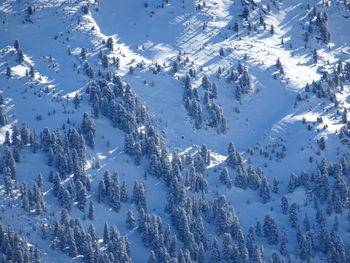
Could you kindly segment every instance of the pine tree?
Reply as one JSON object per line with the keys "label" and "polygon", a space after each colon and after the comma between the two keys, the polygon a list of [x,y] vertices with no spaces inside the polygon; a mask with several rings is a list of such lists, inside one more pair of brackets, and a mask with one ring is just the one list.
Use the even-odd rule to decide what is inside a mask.
{"label": "pine tree", "polygon": [[85,61],[87,58],[87,52],[85,48],[81,48],[81,50],[80,55],[81,59]]}
{"label": "pine tree", "polygon": [[88,114],[85,112],[83,115],[83,119],[82,121],[81,128],[87,144],[89,146],[93,149],[94,149],[95,143],[94,139],[96,131],[95,124],[93,120],[89,118]]}
{"label": "pine tree", "polygon": [[3,168],[8,168],[8,172],[12,180],[16,179],[16,168],[15,161],[13,157],[13,155],[8,146],[9,145],[5,145],[4,150],[3,156],[2,159],[2,165],[0,168],[5,169]]}
{"label": "pine tree", "polygon": [[120,198],[122,202],[127,202],[128,200],[128,192],[127,185],[125,181],[123,181],[120,191]]}
{"label": "pine tree", "polygon": [[107,244],[110,240],[110,238],[109,227],[107,223],[105,222],[104,226],[103,239],[103,243]]}
{"label": "pine tree", "polygon": [[278,194],[279,188],[279,183],[277,178],[275,177],[274,176],[272,187],[272,192],[276,194],[277,192]]}
{"label": "pine tree", "polygon": [[108,68],[109,63],[108,56],[107,55],[103,55],[102,58],[102,65],[104,68]]}
{"label": "pine tree", "polygon": [[223,258],[224,260],[229,261],[231,258],[231,251],[233,243],[233,241],[231,235],[229,233],[225,233],[223,236],[223,246],[222,250]]}
{"label": "pine tree", "polygon": [[5,190],[6,194],[12,196],[13,184],[11,176],[11,172],[9,168],[7,167],[5,167],[3,171],[4,175],[4,182]]}
{"label": "pine tree", "polygon": [[19,145],[15,145],[15,147],[13,149],[13,157],[16,163],[19,163],[21,158],[20,154],[20,150],[18,146]]}
{"label": "pine tree", "polygon": [[32,78],[36,77],[35,76],[35,71],[33,66],[31,64],[29,71],[29,76]]}
{"label": "pine tree", "polygon": [[313,59],[315,64],[316,62],[317,64],[318,58],[318,54],[316,49],[314,49],[312,53]]}
{"label": "pine tree", "polygon": [[236,21],[234,25],[234,32],[238,33],[239,31],[239,25],[237,21]]}
{"label": "pine tree", "polygon": [[88,14],[89,13],[89,9],[88,4],[87,6],[86,4],[82,6],[83,15],[84,14]]}
{"label": "pine tree", "polygon": [[276,66],[282,76],[283,75],[285,74],[283,66],[279,58],[278,58],[276,62]]}
{"label": "pine tree", "polygon": [[23,60],[24,62],[24,57],[23,53],[21,49],[17,50],[17,60],[19,64],[22,64]]}
{"label": "pine tree", "polygon": [[232,186],[232,182],[230,176],[229,176],[227,168],[226,167],[221,171],[220,175],[220,179],[221,183],[225,185],[229,188],[233,187]]}
{"label": "pine tree", "polygon": [[41,173],[39,173],[36,179],[36,182],[39,188],[42,188],[43,184],[43,177]]}
{"label": "pine tree", "polygon": [[148,261],[148,263],[157,263],[157,259],[155,254],[153,250],[151,250],[150,255]]}
{"label": "pine tree", "polygon": [[52,181],[53,185],[53,193],[56,197],[57,196],[59,191],[60,185],[60,178],[58,174],[59,173],[54,173]]}
{"label": "pine tree", "polygon": [[328,175],[326,172],[322,172],[318,169],[317,173],[316,171],[315,182],[315,187],[314,191],[316,196],[318,197],[322,204],[323,203],[328,199],[328,197],[330,189],[328,179]]}
{"label": "pine tree", "polygon": [[78,208],[82,211],[84,211],[87,199],[86,189],[82,183],[82,182],[78,180],[75,184],[76,184],[76,196],[77,204]]}
{"label": "pine tree", "polygon": [[103,180],[102,179],[99,183],[97,195],[97,199],[98,203],[99,203],[103,202],[106,195],[106,189],[105,184]]}
{"label": "pine tree", "polygon": [[90,201],[89,206],[89,210],[88,217],[90,220],[94,220],[95,214],[95,209],[92,201]]}
{"label": "pine tree", "polygon": [[293,203],[290,208],[289,213],[289,221],[292,228],[296,228],[298,225],[298,207],[296,203]]}
{"label": "pine tree", "polygon": [[269,186],[267,180],[265,176],[264,177],[263,175],[261,184],[260,189],[260,196],[263,204],[267,203],[270,199],[270,191]]}
{"label": "pine tree", "polygon": [[17,40],[15,40],[14,45],[14,49],[15,47],[16,51],[18,51],[20,47],[19,41]]}
{"label": "pine tree", "polygon": [[293,173],[291,173],[288,185],[288,192],[290,193],[294,192],[294,191],[299,184],[299,181],[297,176]]}
{"label": "pine tree", "polygon": [[303,221],[304,229],[305,231],[309,231],[311,226],[310,223],[310,221],[307,215],[306,213]]}
{"label": "pine tree", "polygon": [[235,168],[237,160],[236,162],[236,150],[233,143],[231,142],[230,141],[228,148],[228,156],[226,160],[226,161],[228,165],[229,166],[233,168]]}
{"label": "pine tree", "polygon": [[114,42],[112,38],[110,36],[107,40],[107,41],[106,45],[109,50],[112,51],[113,51],[114,47]]}
{"label": "pine tree", "polygon": [[263,257],[264,257],[263,249],[264,248],[260,247],[255,246],[252,257],[252,262],[257,263],[263,263],[264,261]]}
{"label": "pine tree", "polygon": [[202,145],[200,152],[200,154],[205,164],[208,165],[210,164],[210,152],[209,152],[207,147],[206,145]]}
{"label": "pine tree", "polygon": [[281,206],[282,214],[286,215],[287,214],[289,209],[289,205],[287,197],[284,194],[281,198]]}
{"label": "pine tree", "polygon": [[76,93],[73,100],[73,103],[75,107],[75,109],[79,109],[78,108],[80,104],[81,99],[78,93]]}
{"label": "pine tree", "polygon": [[325,150],[326,146],[326,141],[325,137],[321,137],[318,141],[317,139],[317,142],[321,150]]}
{"label": "pine tree", "polygon": [[126,223],[129,229],[133,229],[135,226],[136,220],[134,216],[132,211],[130,210],[128,210],[126,221]]}
{"label": "pine tree", "polygon": [[234,185],[237,187],[244,189],[246,189],[247,185],[247,177],[246,172],[243,166],[240,165],[236,167],[236,176],[234,181]]}
{"label": "pine tree", "polygon": [[34,10],[33,6],[31,6],[33,5],[29,3],[27,7],[27,14],[30,16],[33,14]]}
{"label": "pine tree", "polygon": [[218,244],[218,242],[216,238],[214,238],[212,242],[211,251],[210,263],[217,263],[221,260]]}
{"label": "pine tree", "polygon": [[11,78],[12,76],[12,71],[10,67],[8,65],[6,69],[6,74],[7,78]]}
{"label": "pine tree", "polygon": [[146,200],[144,184],[139,182],[135,181],[134,185],[133,194],[133,201],[136,205],[139,210],[141,208],[146,209]]}
{"label": "pine tree", "polygon": [[62,197],[60,198],[59,199],[60,204],[62,208],[66,208],[69,212],[71,210],[72,204],[72,196],[68,190],[64,190]]}
{"label": "pine tree", "polygon": [[249,14],[249,10],[247,6],[248,5],[244,6],[244,8],[241,16],[245,19],[248,20]]}
{"label": "pine tree", "polygon": [[108,195],[109,199],[109,203],[114,210],[114,211],[118,212],[120,210],[121,206],[120,193],[119,182],[110,187],[109,186]]}
{"label": "pine tree", "polygon": [[273,245],[274,245],[278,243],[279,234],[278,236],[278,229],[275,221],[270,215],[266,215],[264,219],[263,229],[264,235],[267,238],[268,244]]}
{"label": "pine tree", "polygon": [[280,244],[279,252],[280,252],[282,256],[287,256],[288,254],[287,246],[288,242],[287,235],[284,231],[281,237]]}

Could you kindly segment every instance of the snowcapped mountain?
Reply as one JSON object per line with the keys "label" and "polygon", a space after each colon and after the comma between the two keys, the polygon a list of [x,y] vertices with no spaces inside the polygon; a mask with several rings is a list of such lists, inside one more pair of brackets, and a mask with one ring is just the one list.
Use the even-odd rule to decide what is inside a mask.
{"label": "snowcapped mountain", "polygon": [[245,263],[274,262],[350,262],[350,124],[348,111],[350,106],[350,2],[346,0],[299,1],[293,0],[146,0],[140,1],[78,0],[1,0],[0,8],[0,262],[121,262],[179,263],[230,262]]}

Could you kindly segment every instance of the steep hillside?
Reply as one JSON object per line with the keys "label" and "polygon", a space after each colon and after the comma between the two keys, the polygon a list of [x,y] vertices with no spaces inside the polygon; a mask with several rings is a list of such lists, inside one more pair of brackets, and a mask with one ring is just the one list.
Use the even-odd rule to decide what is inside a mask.
{"label": "steep hillside", "polygon": [[174,263],[205,262],[350,262],[349,228],[350,224],[350,124],[348,111],[350,106],[350,3],[345,0],[324,1],[268,0],[204,0],[88,1],[2,0],[0,4],[0,193],[0,262],[170,262]]}

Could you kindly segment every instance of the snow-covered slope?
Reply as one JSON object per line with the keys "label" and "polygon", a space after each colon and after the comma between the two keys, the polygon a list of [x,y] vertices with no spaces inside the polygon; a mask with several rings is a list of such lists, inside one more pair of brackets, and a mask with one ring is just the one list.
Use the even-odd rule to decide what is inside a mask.
{"label": "snow-covered slope", "polygon": [[350,124],[348,117],[350,86],[350,6],[347,1],[245,0],[206,0],[88,1],[2,0],[0,4],[0,130],[1,156],[0,221],[4,228],[0,230],[0,262],[230,262],[348,262],[350,258],[349,228],[350,166],[349,156]]}

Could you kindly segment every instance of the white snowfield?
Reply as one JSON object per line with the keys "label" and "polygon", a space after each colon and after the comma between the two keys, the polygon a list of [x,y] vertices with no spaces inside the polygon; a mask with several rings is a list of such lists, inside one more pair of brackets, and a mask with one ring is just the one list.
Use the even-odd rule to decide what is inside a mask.
{"label": "white snowfield", "polygon": [[[121,77],[123,83],[128,83],[146,110],[168,149],[170,162],[174,151],[184,158],[190,154],[199,156],[202,145],[207,145],[210,160],[202,174],[207,182],[207,192],[195,193],[191,185],[186,187],[186,197],[201,196],[206,200],[212,201],[224,194],[239,219],[245,238],[250,227],[259,221],[263,224],[265,215],[269,214],[276,220],[281,237],[283,232],[287,233],[290,262],[302,262],[297,244],[296,229],[291,228],[288,216],[281,213],[281,196],[286,195],[290,204],[297,203],[300,227],[306,213],[314,225],[316,212],[304,188],[300,186],[293,192],[287,192],[291,172],[299,176],[304,171],[314,175],[323,158],[329,162],[338,162],[342,156],[349,156],[349,143],[342,143],[338,135],[344,124],[341,119],[341,113],[350,107],[350,84],[344,80],[343,89],[337,88],[337,106],[327,98],[318,98],[313,92],[305,92],[305,86],[322,79],[323,71],[332,72],[341,58],[343,64],[350,61],[350,11],[345,9],[343,1],[322,1],[270,0],[248,1],[220,0],[145,0],[122,1],[114,0],[55,0],[1,0],[0,5],[0,95],[5,99],[1,109],[8,117],[7,125],[0,126],[0,143],[4,144],[6,132],[12,133],[14,124],[21,128],[23,122],[39,134],[47,126],[52,132],[63,127],[80,129],[84,111],[94,120],[96,129],[94,150],[87,146],[86,173],[91,183],[91,191],[87,191],[87,203],[84,213],[74,203],[70,212],[71,218],[80,218],[86,230],[91,223],[96,229],[102,251],[107,249],[102,240],[105,223],[116,225],[122,236],[127,236],[131,244],[130,255],[133,262],[147,262],[151,248],[144,245],[137,227],[130,230],[125,223],[128,210],[133,210],[136,219],[138,214],[135,204],[130,201],[135,181],[144,182],[148,213],[160,216],[164,227],[170,224],[172,234],[176,234],[170,214],[165,211],[169,188],[162,179],[146,174],[149,162],[145,157],[139,166],[124,151],[125,132],[113,126],[110,120],[102,114],[95,118],[86,88],[91,80],[101,78],[109,72]],[[40,151],[34,154],[27,146],[20,153],[21,160],[17,164],[14,197],[6,195],[4,177],[0,174],[0,224],[10,225],[33,245],[37,245],[42,254],[43,262],[84,262],[84,255],[71,257],[66,253],[50,247],[51,239],[43,240],[40,227],[61,218],[61,207],[53,192],[53,185],[49,180],[49,173],[56,168],[48,165],[47,155]],[[272,193],[268,202],[262,204],[259,192],[234,186],[227,188],[220,180],[221,171],[226,167],[233,182],[236,177],[236,170],[229,167],[226,162],[230,141],[242,155],[244,167],[260,168],[272,190],[273,179],[278,178],[279,193]],[[98,186],[106,170],[118,172],[120,182],[125,181],[128,186],[129,199],[117,213],[106,203],[97,203]],[[21,206],[19,186],[25,181],[31,188],[40,172],[44,179],[42,189],[46,210],[41,216],[26,212]],[[204,102],[205,92],[201,82],[205,76],[218,87],[217,97],[210,102],[219,105],[227,122],[226,132],[218,132],[216,128],[210,126],[211,115]],[[197,90],[203,113],[203,126],[197,130],[194,120],[186,109],[184,99],[184,80],[191,69],[196,69],[196,76],[191,79],[192,89]],[[315,30],[305,42],[309,18],[307,4],[328,15],[329,43],[322,43]],[[239,63],[247,68],[251,84],[250,92],[241,95],[240,102],[236,97],[237,82],[227,80]],[[348,206],[340,214],[325,215],[330,230],[336,215],[339,222],[339,234],[347,249],[350,244],[348,238]],[[214,223],[205,221],[205,231],[210,249],[205,252],[205,262],[210,262],[212,237],[218,237],[220,252],[222,248],[222,235],[216,235]],[[270,244],[261,236],[256,238],[259,246],[263,244],[266,263],[273,253],[279,251],[280,244]],[[327,256],[317,250],[312,262],[326,262]],[[17,39],[23,54],[23,62],[19,63],[14,43]],[[87,218],[90,200],[95,206],[95,215],[93,221]],[[242,17],[243,8],[241,3],[246,3],[250,11],[248,21]],[[85,73],[86,61],[96,73],[90,79]],[[99,53],[107,55],[108,67],[103,67]],[[113,50],[108,51],[106,43],[110,37],[114,42]],[[81,96],[81,103],[76,109],[73,102],[75,96]],[[60,182],[65,189],[74,174]],[[187,248],[178,238],[176,251]],[[284,74],[276,67],[277,59],[282,63]],[[325,139],[326,147],[323,151],[319,144],[321,138]],[[264,18],[266,29],[258,22],[261,14]],[[33,78],[28,76],[31,66],[36,70]],[[81,59],[82,48],[86,49],[86,60]],[[154,74],[156,65],[161,65],[161,72]],[[28,5],[33,6],[33,14],[28,15]],[[313,57],[313,49],[317,50],[317,63]],[[172,71],[176,61],[179,65],[177,72]],[[347,188],[349,192],[349,177],[345,177]],[[7,75],[7,68],[11,68],[11,77]],[[101,166],[94,169],[97,159]],[[319,206],[326,211],[327,203]],[[235,33],[235,21],[240,29]],[[113,65],[117,58],[120,67]]]}

